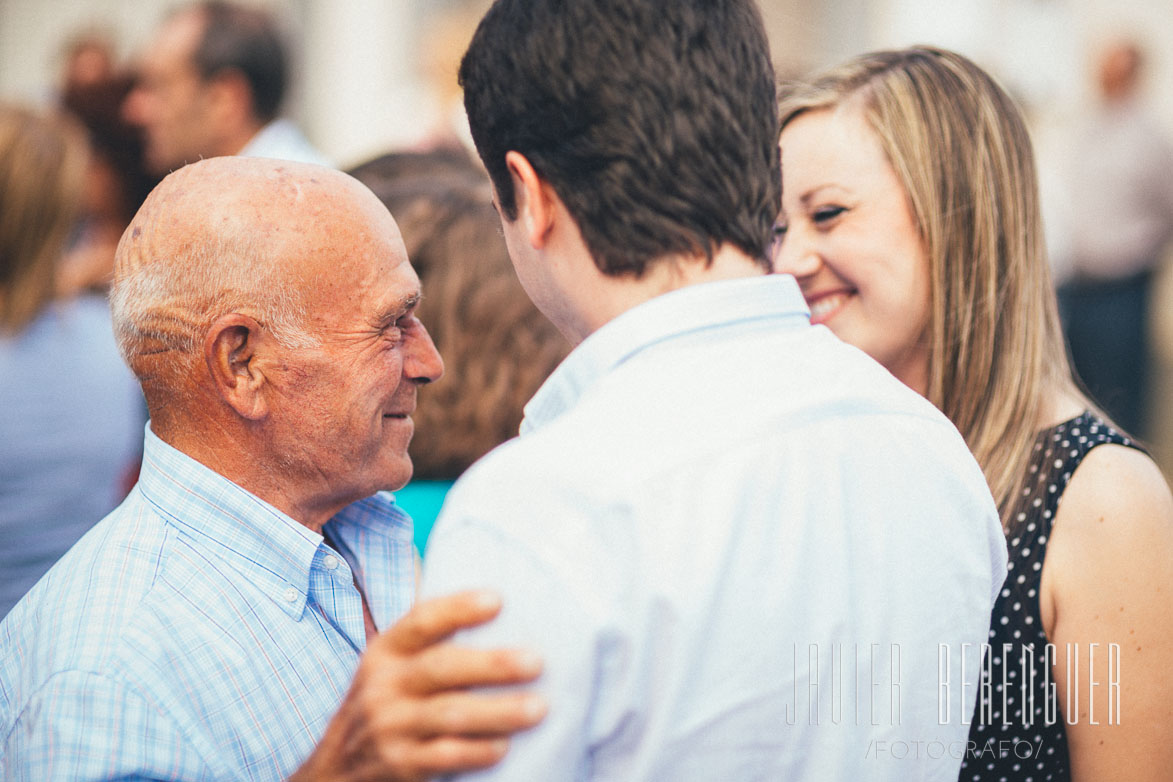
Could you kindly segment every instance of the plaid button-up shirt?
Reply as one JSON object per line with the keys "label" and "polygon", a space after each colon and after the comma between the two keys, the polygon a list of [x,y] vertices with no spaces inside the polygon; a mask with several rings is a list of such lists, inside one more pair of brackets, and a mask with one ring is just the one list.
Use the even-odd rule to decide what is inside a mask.
{"label": "plaid button-up shirt", "polygon": [[125,502],[81,540],[0,624],[0,775],[6,780],[282,780],[309,755],[344,695],[365,645],[363,612],[354,577],[363,585],[376,625],[383,630],[410,607],[415,585],[411,522],[384,493],[353,504],[327,523],[327,531],[344,551],[334,551],[316,533],[153,436],[148,425],[141,481]]}

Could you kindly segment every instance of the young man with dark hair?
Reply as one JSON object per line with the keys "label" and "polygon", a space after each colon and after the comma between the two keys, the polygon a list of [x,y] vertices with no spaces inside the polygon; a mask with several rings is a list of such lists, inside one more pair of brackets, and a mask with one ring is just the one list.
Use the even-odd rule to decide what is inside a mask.
{"label": "young man with dark hair", "polygon": [[[722,244],[730,243],[766,270],[765,249],[780,204],[774,76],[755,8],[748,3],[722,4],[728,11],[716,15],[688,2],[666,15],[658,3],[577,3],[534,8],[534,37],[516,37],[510,25],[499,23],[512,14],[506,5],[493,6],[459,72],[477,147],[493,181],[504,218],[516,220],[517,198],[505,154],[518,150],[562,196],[601,272],[641,276],[651,263],[665,254],[710,255]],[[685,27],[669,35],[634,37],[629,30],[671,25],[675,20]]]}
{"label": "young man with dark hair", "polygon": [[542,726],[519,736],[493,779],[852,780],[955,779],[961,759],[947,748],[965,740],[975,693],[977,646],[986,637],[990,607],[1005,574],[1005,542],[985,480],[957,432],[935,409],[863,355],[811,324],[793,277],[767,275],[766,247],[780,197],[773,73],[759,14],[751,0],[595,0],[497,0],[482,21],[461,67],[472,134],[491,178],[513,264],[533,300],[576,347],[528,405],[521,435],[476,464],[452,490],[430,544],[423,593],[440,595],[464,586],[492,586],[505,596],[501,617],[458,638],[467,644],[533,647],[547,663],[538,686],[551,708]]}

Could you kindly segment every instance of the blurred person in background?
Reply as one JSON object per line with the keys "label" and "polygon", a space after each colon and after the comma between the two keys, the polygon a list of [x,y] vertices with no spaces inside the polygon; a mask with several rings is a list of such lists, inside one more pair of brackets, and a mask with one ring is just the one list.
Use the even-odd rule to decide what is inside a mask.
{"label": "blurred person in background", "polygon": [[[1022,116],[1007,94],[977,66],[959,55],[936,48],[869,53],[804,81],[784,85],[781,92],[783,208],[776,231],[775,270],[797,277],[815,322],[866,352],[948,415],[974,452],[996,498],[1010,550],[1009,574],[994,607],[984,693],[973,717],[961,780],[1164,780],[1173,761],[1168,719],[1173,688],[1173,498],[1156,464],[1078,392],[1066,359],[1043,239],[1032,147]],[[1088,683],[1119,682],[1114,723],[1106,686],[1096,694]]]}
{"label": "blurred person in background", "polygon": [[453,189],[478,185],[484,182],[484,170],[463,147],[453,144],[435,146],[425,151],[408,151],[388,153],[356,166],[348,172],[369,187],[388,207],[396,210],[393,214],[408,208],[426,194],[433,195]]}
{"label": "blurred person in background", "polygon": [[241,155],[329,165],[324,156],[313,147],[291,120],[279,116],[288,85],[288,49],[274,18],[264,10],[213,0],[181,7],[165,19],[139,61],[138,82],[125,103],[126,118],[144,129],[146,136],[146,161],[149,169],[159,175],[200,159],[220,156]]}
{"label": "blurred person in background", "polygon": [[396,502],[414,518],[417,548],[423,553],[431,526],[452,483],[477,459],[518,433],[524,406],[570,348],[553,324],[533,306],[514,274],[483,170],[462,149],[387,154],[350,172],[370,187],[396,216],[410,257],[426,294],[418,313],[445,359],[445,377],[421,391],[415,417],[418,432],[409,449],[415,469],[412,482],[396,493]]}
{"label": "blurred person in background", "polygon": [[4,616],[20,598],[79,537],[123,498],[137,463],[145,412],[137,384],[117,353],[106,299],[95,295],[58,298],[57,269],[74,226],[88,161],[84,133],[73,122],[10,105],[0,105],[0,536],[0,617]]}
{"label": "blurred person in background", "polygon": [[1064,256],[1056,259],[1056,266],[1066,277],[1058,289],[1062,317],[1074,367],[1092,397],[1125,429],[1140,437],[1151,436],[1145,389],[1150,379],[1149,314],[1155,268],[1173,236],[1173,142],[1143,103],[1141,92],[1144,55],[1135,41],[1117,40],[1100,51],[1096,72],[1099,102],[1094,111],[1075,127],[1062,181],[1069,195],[1065,199],[1069,212],[1062,221]]}
{"label": "blurred person in background", "polygon": [[105,31],[98,29],[84,29],[69,37],[62,48],[62,59],[59,88],[63,94],[76,87],[82,87],[102,82],[110,78],[115,74],[116,66],[115,48],[111,36]]}
{"label": "blurred person in background", "polygon": [[66,294],[84,290],[106,291],[111,283],[115,248],[124,230],[159,178],[146,170],[143,157],[142,129],[127,123],[120,109],[134,82],[129,75],[113,75],[97,81],[69,86],[62,97],[62,107],[77,119],[87,131],[91,153],[84,186],[80,218],[59,272],[59,288]]}

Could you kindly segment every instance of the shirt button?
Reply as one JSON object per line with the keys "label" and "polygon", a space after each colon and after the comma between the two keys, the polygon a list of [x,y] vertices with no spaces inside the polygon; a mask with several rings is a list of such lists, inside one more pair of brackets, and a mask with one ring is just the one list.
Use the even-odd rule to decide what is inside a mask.
{"label": "shirt button", "polygon": [[339,566],[339,561],[337,557],[332,554],[329,554],[324,557],[323,561],[325,568],[331,571],[336,570]]}
{"label": "shirt button", "polygon": [[291,587],[286,589],[283,595],[285,601],[289,603],[293,603],[297,601],[299,594],[297,590]]}

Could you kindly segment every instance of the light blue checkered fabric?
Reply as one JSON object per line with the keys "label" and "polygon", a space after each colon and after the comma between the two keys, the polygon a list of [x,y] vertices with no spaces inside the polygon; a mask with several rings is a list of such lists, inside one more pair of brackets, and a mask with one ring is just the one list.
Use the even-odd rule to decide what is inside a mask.
{"label": "light blue checkered fabric", "polygon": [[125,502],[84,537],[0,624],[0,777],[6,780],[277,780],[286,778],[309,754],[347,690],[365,641],[361,599],[352,579],[357,570],[377,626],[385,629],[410,606],[415,585],[411,520],[384,493],[351,505],[327,524],[327,532],[346,551],[334,552],[319,535],[153,436],[148,426],[141,481]]}

